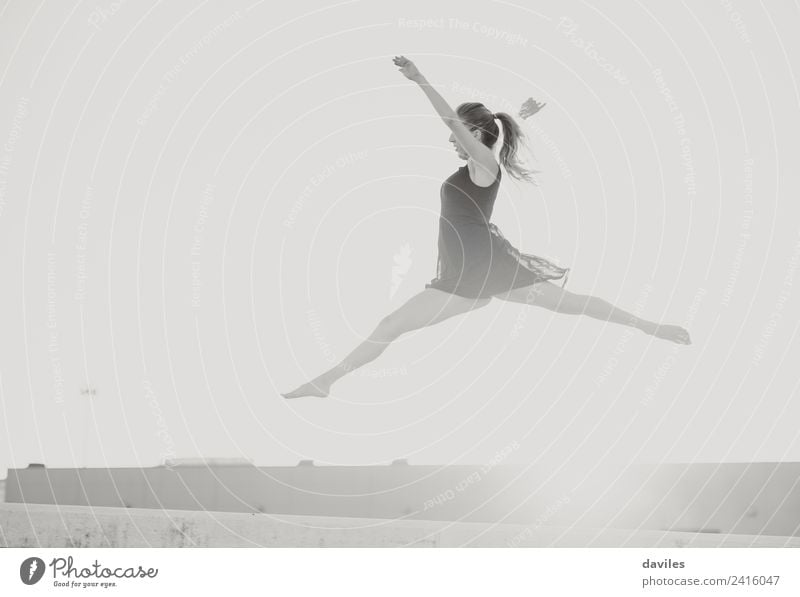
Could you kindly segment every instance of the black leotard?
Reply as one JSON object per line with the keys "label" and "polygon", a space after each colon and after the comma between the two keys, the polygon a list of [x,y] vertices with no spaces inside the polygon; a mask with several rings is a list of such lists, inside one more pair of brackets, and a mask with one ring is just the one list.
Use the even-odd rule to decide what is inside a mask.
{"label": "black leotard", "polygon": [[563,278],[562,288],[566,282],[570,268],[562,268],[544,258],[519,252],[502,234],[497,226],[490,221],[503,170],[499,168],[494,182],[489,187],[481,187],[472,182],[466,164],[446,179],[440,188],[441,210],[439,222],[437,276],[425,288],[434,288],[465,297],[484,298],[546,280]]}

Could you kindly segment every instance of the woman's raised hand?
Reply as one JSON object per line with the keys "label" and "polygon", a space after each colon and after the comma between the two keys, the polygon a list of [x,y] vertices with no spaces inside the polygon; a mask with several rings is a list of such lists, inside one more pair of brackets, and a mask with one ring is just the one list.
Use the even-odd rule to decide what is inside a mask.
{"label": "woman's raised hand", "polygon": [[399,67],[400,72],[409,79],[414,81],[421,78],[421,74],[414,63],[403,56],[395,56],[393,59],[394,64]]}
{"label": "woman's raised hand", "polygon": [[546,104],[544,103],[539,103],[532,98],[528,98],[523,104],[519,112],[520,117],[525,119],[533,115],[542,109]]}

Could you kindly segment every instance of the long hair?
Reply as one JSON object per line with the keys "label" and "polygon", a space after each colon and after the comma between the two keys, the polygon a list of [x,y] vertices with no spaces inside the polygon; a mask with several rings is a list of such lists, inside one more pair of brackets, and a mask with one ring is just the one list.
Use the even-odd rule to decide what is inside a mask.
{"label": "long hair", "polygon": [[477,102],[467,102],[459,105],[456,110],[457,116],[472,130],[477,129],[481,131],[481,140],[488,148],[493,148],[497,142],[500,133],[500,129],[495,121],[495,115],[502,125],[503,143],[499,155],[500,163],[513,178],[537,184],[533,175],[539,171],[527,169],[522,165],[518,157],[518,150],[524,142],[525,138],[523,131],[512,117],[504,112],[492,113],[484,104]]}

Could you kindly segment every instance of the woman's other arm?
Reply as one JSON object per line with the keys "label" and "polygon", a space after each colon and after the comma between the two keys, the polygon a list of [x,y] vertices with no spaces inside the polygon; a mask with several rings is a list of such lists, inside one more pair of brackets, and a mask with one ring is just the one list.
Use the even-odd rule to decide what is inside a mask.
{"label": "woman's other arm", "polygon": [[472,133],[462,122],[456,113],[448,103],[418,70],[414,63],[401,56],[394,59],[395,64],[399,67],[402,74],[419,85],[428,98],[435,110],[450,129],[463,148],[474,161],[490,172],[496,172],[497,163],[491,150],[478,139]]}

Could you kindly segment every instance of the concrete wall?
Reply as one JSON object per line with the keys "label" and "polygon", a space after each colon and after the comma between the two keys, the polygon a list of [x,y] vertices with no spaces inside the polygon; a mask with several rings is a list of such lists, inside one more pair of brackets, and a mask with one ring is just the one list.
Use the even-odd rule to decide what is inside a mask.
{"label": "concrete wall", "polygon": [[514,495],[534,496],[529,503],[511,516],[509,522],[532,520],[549,503],[543,492],[522,479],[514,483],[515,472],[499,467],[482,473],[480,467],[401,466],[379,467],[322,467],[308,466],[259,468],[251,466],[91,469],[10,469],[7,501],[16,502],[242,512],[262,512],[288,514],[380,518],[404,518],[479,521],[500,520],[513,507],[514,497],[502,488],[512,482]]}
{"label": "concrete wall", "polygon": [[800,539],[789,537],[758,537],[649,531],[601,530],[591,529],[428,521],[282,516],[255,514],[77,507],[19,504],[2,504],[0,511],[0,547],[90,548],[117,547],[800,547]]}
{"label": "concrete wall", "polygon": [[373,467],[263,467],[243,466],[98,469],[10,469],[5,500],[14,502],[239,512],[263,512],[294,515],[530,524],[538,522],[549,525],[737,533],[752,535],[800,535],[800,463],[756,463],[641,466],[624,470],[553,472],[535,468],[525,471],[517,467],[401,466]]}

